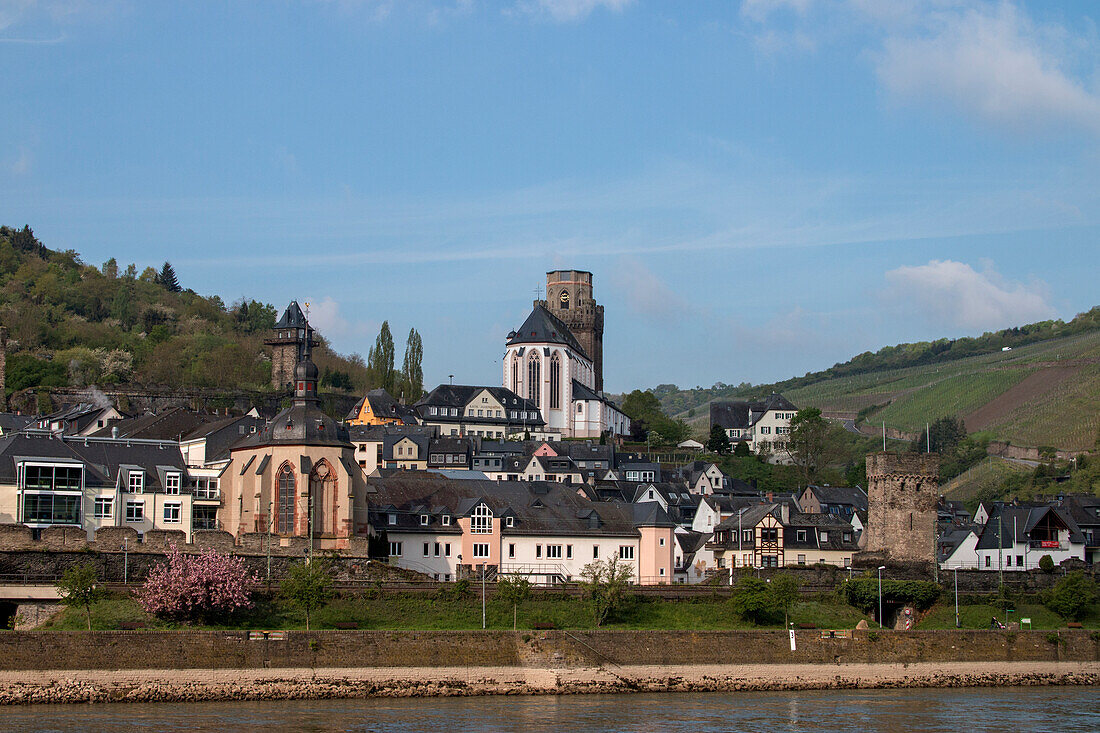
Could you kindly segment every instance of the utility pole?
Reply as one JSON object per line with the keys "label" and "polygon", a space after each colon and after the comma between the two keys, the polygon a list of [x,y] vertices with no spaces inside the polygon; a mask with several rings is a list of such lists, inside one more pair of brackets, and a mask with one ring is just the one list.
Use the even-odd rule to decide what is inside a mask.
{"label": "utility pole", "polygon": [[886,444],[886,438],[885,423],[883,420],[882,425],[882,434],[883,448],[883,452],[887,451]]}
{"label": "utility pole", "polygon": [[930,426],[928,422],[926,422],[926,453],[930,453]]}
{"label": "utility pole", "polygon": [[959,603],[958,588],[957,575],[958,567],[956,566],[954,570],[954,579],[955,601],[955,613],[956,629],[961,627],[959,615]]}
{"label": "utility pole", "polygon": [[999,586],[1003,587],[1003,505],[998,513],[998,562]]}

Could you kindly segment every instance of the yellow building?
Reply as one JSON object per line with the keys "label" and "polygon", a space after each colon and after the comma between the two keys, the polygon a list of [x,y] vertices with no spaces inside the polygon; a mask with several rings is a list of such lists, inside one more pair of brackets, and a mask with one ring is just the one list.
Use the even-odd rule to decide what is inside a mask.
{"label": "yellow building", "polygon": [[366,426],[396,424],[413,424],[417,423],[415,410],[402,405],[382,388],[372,390],[360,401],[356,405],[346,418],[346,422],[350,425],[362,425]]}

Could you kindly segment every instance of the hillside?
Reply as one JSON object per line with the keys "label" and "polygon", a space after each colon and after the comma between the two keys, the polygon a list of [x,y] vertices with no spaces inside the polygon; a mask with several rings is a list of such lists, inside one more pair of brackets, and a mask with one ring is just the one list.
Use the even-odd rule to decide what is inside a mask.
{"label": "hillside", "polygon": [[[1009,339],[1014,331],[1028,334],[1028,343],[1001,350],[948,359],[938,356],[930,362],[894,367],[884,358],[875,369],[866,354],[826,371],[769,386],[728,388],[724,394],[706,399],[734,399],[763,394],[775,388],[800,407],[813,406],[836,418],[857,419],[864,424],[916,433],[923,429],[926,423],[944,415],[962,417],[969,432],[978,432],[1022,446],[1051,446],[1066,450],[1093,450],[1100,432],[1100,327],[1095,326],[1100,308],[1095,308],[1066,324],[1049,322],[1007,331]],[[709,412],[705,399],[676,414],[699,427],[705,427]],[[665,406],[695,402],[702,390],[679,392],[665,389],[657,394]],[[1033,341],[1030,336],[1042,332],[1066,334]],[[921,353],[920,345],[905,345],[909,353]],[[1001,337],[986,338],[987,344],[996,344]],[[888,352],[907,351],[898,346]]]}
{"label": "hillside", "polygon": [[[0,226],[0,323],[8,329],[7,394],[35,387],[71,387],[123,385],[152,388],[211,388],[225,390],[270,390],[271,360],[263,341],[276,321],[277,309],[271,305],[243,298],[228,306],[219,296],[205,297],[179,286],[170,267],[138,269],[134,264],[122,268],[112,259],[99,268],[84,264],[76,252],[48,250],[26,226],[22,231]],[[314,358],[323,374],[323,387],[365,389],[366,369],[358,357],[344,358],[322,344]]]}

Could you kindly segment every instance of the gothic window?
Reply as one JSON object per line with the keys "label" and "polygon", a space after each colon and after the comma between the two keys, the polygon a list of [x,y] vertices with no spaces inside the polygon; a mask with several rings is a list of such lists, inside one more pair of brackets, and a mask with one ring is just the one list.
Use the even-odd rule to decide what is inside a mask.
{"label": "gothic window", "polygon": [[493,516],[491,510],[482,503],[473,510],[471,517],[471,533],[478,534],[492,533],[492,522]]}
{"label": "gothic window", "polygon": [[296,483],[293,471],[288,464],[284,464],[279,471],[276,480],[278,508],[276,530],[277,534],[292,534],[294,530],[296,503]]}
{"label": "gothic window", "polygon": [[559,356],[556,351],[551,359],[550,368],[550,408],[555,409],[560,408],[560,379],[561,365]]}
{"label": "gothic window", "polygon": [[541,364],[536,353],[533,352],[528,363],[528,372],[527,376],[528,382],[528,397],[537,407],[541,406],[540,392],[541,380]]}
{"label": "gothic window", "polygon": [[517,394],[520,394],[521,370],[520,360],[518,355],[514,354],[513,356],[511,368],[512,374],[512,391]]}

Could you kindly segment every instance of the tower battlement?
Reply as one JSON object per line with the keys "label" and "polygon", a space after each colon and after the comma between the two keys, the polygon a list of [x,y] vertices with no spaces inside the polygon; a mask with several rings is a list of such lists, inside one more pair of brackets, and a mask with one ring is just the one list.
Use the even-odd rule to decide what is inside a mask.
{"label": "tower battlement", "polygon": [[602,364],[602,341],[604,326],[604,308],[595,301],[593,294],[593,276],[591,272],[574,270],[555,270],[546,273],[546,299],[533,303],[543,306],[567,325],[593,363],[595,387],[597,392],[603,391]]}

